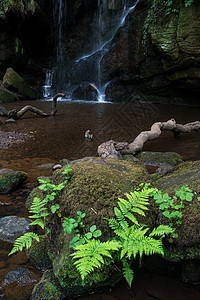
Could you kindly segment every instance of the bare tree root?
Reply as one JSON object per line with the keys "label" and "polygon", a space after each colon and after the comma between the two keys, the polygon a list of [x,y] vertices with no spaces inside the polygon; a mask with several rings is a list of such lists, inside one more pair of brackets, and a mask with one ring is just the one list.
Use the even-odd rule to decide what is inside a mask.
{"label": "bare tree root", "polygon": [[11,118],[16,120],[22,117],[25,113],[29,111],[37,114],[43,117],[55,116],[55,115],[57,111],[57,99],[60,97],[65,97],[65,94],[61,93],[58,93],[53,97],[52,110],[50,114],[48,114],[37,108],[32,106],[28,105],[22,108],[21,110],[17,111],[17,109],[15,109],[8,111],[6,110],[2,107],[0,107],[0,116],[3,116],[9,118],[7,119],[11,119]]}
{"label": "bare tree root", "polygon": [[181,124],[177,124],[174,119],[171,119],[166,122],[157,122],[152,125],[150,131],[143,131],[136,137],[132,143],[121,142],[117,142],[112,140],[106,142],[99,145],[97,151],[99,156],[103,158],[109,157],[118,159],[122,159],[122,154],[130,154],[134,155],[141,151],[145,143],[151,140],[155,139],[159,137],[162,131],[173,131],[175,138],[179,137],[180,133],[189,133],[193,131],[197,131],[200,130],[200,121],[197,121],[183,125]]}

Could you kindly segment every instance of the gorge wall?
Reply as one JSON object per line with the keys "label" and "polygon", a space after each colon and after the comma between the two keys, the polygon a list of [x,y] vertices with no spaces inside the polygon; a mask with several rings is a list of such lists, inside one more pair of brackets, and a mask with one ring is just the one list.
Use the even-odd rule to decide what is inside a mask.
{"label": "gorge wall", "polygon": [[[65,92],[70,88],[70,96],[73,90],[84,83],[91,83],[104,92],[107,100],[114,101],[123,101],[146,100],[162,102],[183,103],[198,103],[200,87],[200,6],[197,0],[189,7],[181,7],[176,12],[166,15],[158,10],[155,15],[151,7],[153,0],[140,0],[139,2],[132,0],[77,0],[73,1],[57,0],[57,6],[61,1],[66,13],[59,16],[59,12],[54,9],[56,0],[49,1],[45,0],[38,0],[35,12],[22,15],[12,12],[8,13],[4,19],[1,18],[0,75],[2,76],[7,67],[12,67],[18,72],[24,75],[36,85],[43,86],[45,78],[45,69],[52,69],[54,74],[53,91]],[[136,4],[135,8],[129,12],[123,22],[120,18],[125,8],[131,7]],[[58,59],[58,32],[60,37],[61,59]],[[62,18],[59,22],[55,20],[55,16]],[[61,24],[62,31],[58,31]]]}

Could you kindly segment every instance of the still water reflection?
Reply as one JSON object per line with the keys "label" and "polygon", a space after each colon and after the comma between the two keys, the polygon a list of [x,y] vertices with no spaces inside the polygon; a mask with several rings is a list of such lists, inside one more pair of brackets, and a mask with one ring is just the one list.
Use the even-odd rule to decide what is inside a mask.
{"label": "still water reflection", "polygon": [[[42,169],[37,166],[46,163],[55,163],[64,158],[71,160],[87,156],[97,156],[96,152],[98,145],[105,141],[112,139],[119,141],[126,141],[130,142],[143,130],[148,130],[155,121],[166,121],[171,118],[182,124],[200,119],[200,107],[169,105],[161,105],[138,103],[120,103],[116,104],[106,103],[92,103],[59,101],[57,115],[53,118],[42,118],[31,113],[27,114],[14,125],[1,124],[1,130],[5,131],[29,134],[31,137],[24,142],[19,144],[14,144],[7,150],[0,150],[0,168],[8,168],[22,170],[28,173],[28,180],[20,190],[9,195],[0,195],[0,217],[10,215],[27,216],[27,211],[24,204],[26,196],[31,189],[36,185],[36,178],[41,175],[50,175],[52,169]],[[200,299],[200,294],[198,285],[194,287],[182,283],[173,277],[167,277],[150,273],[141,273],[136,276],[135,283],[133,289],[128,289],[126,285],[123,281],[110,293],[99,294],[91,296],[81,297],[81,299],[100,300],[148,300],[152,299],[173,300],[179,300]],[[182,155],[185,160],[191,160],[200,159],[200,133],[182,134],[180,140],[175,140],[171,132],[163,132],[161,136],[156,140],[149,142],[145,145],[143,150],[150,151],[175,151]],[[18,262],[7,258],[7,253],[11,246],[10,244],[0,242],[0,299],[19,300],[28,299],[23,297],[23,292],[19,295],[15,289],[11,292],[11,287],[1,289],[2,285],[3,279],[7,271],[15,268]],[[51,112],[51,103],[44,101],[34,101],[30,102],[18,102],[14,104],[5,104],[6,109],[10,109],[14,106],[18,109],[28,104],[35,106],[47,112]],[[84,134],[89,128],[94,135],[93,142],[88,142],[84,141]],[[21,259],[21,265],[32,270],[32,268],[26,260]]]}

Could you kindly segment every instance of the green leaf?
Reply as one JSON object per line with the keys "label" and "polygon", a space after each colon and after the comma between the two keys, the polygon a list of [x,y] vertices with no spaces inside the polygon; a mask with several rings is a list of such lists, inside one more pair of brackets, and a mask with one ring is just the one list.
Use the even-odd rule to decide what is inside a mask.
{"label": "green leaf", "polygon": [[96,230],[96,225],[94,225],[90,227],[90,231],[93,232]]}
{"label": "green leaf", "polygon": [[8,255],[9,256],[14,253],[19,252],[17,251],[22,251],[25,246],[27,249],[30,248],[33,239],[37,240],[39,243],[39,236],[36,234],[32,232],[27,232],[29,233],[26,233],[15,240],[14,245],[11,251]]}
{"label": "green leaf", "polygon": [[93,233],[89,232],[85,234],[85,238],[87,239],[91,239],[93,235],[91,234]]}
{"label": "green leaf", "polygon": [[41,227],[43,230],[45,226],[43,220],[41,219],[37,219],[35,220],[28,225],[37,225]]}
{"label": "green leaf", "polygon": [[122,260],[123,266],[123,274],[129,286],[130,287],[131,287],[133,279],[133,274],[134,274],[132,269],[131,269],[129,264],[128,264],[126,260]]}
{"label": "green leaf", "polygon": [[96,238],[102,235],[102,234],[101,230],[95,230],[97,231],[93,232],[93,236]]}

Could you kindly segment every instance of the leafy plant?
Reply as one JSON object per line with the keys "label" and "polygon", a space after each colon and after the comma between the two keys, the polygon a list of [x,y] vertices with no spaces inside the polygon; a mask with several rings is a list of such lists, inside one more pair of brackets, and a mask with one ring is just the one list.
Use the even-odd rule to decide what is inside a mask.
{"label": "leafy plant", "polygon": [[84,228],[85,226],[83,223],[82,219],[84,218],[86,214],[79,211],[78,210],[76,220],[72,218],[68,218],[64,217],[64,220],[62,225],[64,229],[64,231],[68,233],[69,234],[74,233],[74,236],[70,242],[70,248],[83,244],[87,241],[93,237],[96,238],[100,236],[102,234],[100,230],[97,230],[96,225],[91,226],[89,232],[85,232]]}
{"label": "leafy plant", "polygon": [[161,225],[148,234],[149,228],[139,223],[135,215],[136,214],[143,216],[146,216],[144,211],[148,210],[149,198],[154,192],[155,188],[149,188],[146,186],[141,191],[139,190],[126,195],[128,199],[119,198],[118,207],[114,207],[115,218],[107,219],[109,227],[113,230],[115,235],[113,239],[104,243],[94,239],[88,241],[84,244],[74,247],[75,252],[71,255],[77,260],[74,263],[81,276],[82,280],[90,273],[94,271],[95,268],[99,268],[105,264],[105,257],[109,257],[112,261],[115,255],[122,264],[122,272],[130,287],[133,279],[133,271],[130,266],[132,261],[138,254],[140,258],[144,255],[150,255],[155,253],[164,255],[164,252],[162,243],[162,239],[164,235],[175,232],[173,231],[175,230],[166,225]]}
{"label": "leafy plant", "polygon": [[[32,215],[28,217],[36,220],[30,223],[30,225],[37,225],[44,229],[45,229],[47,233],[49,230],[45,225],[45,218],[51,213],[49,212],[56,213],[60,218],[61,216],[60,206],[58,203],[52,202],[56,199],[57,193],[63,189],[65,184],[67,183],[70,177],[70,174],[69,174],[72,170],[68,165],[62,173],[67,175],[64,182],[57,185],[52,184],[50,179],[48,178],[44,180],[40,179],[39,182],[42,184],[38,187],[42,190],[46,192],[49,192],[44,199],[40,199],[39,197],[34,197],[33,202],[29,210],[29,211]],[[31,246],[33,239],[35,239],[39,242],[39,237],[36,233],[30,232],[28,232],[18,238],[17,238],[11,251],[9,254],[10,255],[18,251],[22,251],[22,250],[25,246],[27,249]],[[51,202],[50,210],[49,211],[48,203]]]}
{"label": "leafy plant", "polygon": [[[181,225],[182,223],[182,210],[185,206],[185,202],[183,201],[191,202],[193,198],[194,194],[188,187],[184,186],[178,191],[176,191],[174,196],[173,197],[169,196],[166,192],[163,196],[162,192],[157,190],[153,195],[153,197],[158,205],[160,210],[161,210],[163,215],[170,220],[169,226],[173,227],[174,225],[174,221],[176,225]],[[173,237],[177,237],[178,236],[175,232],[173,236]]]}

